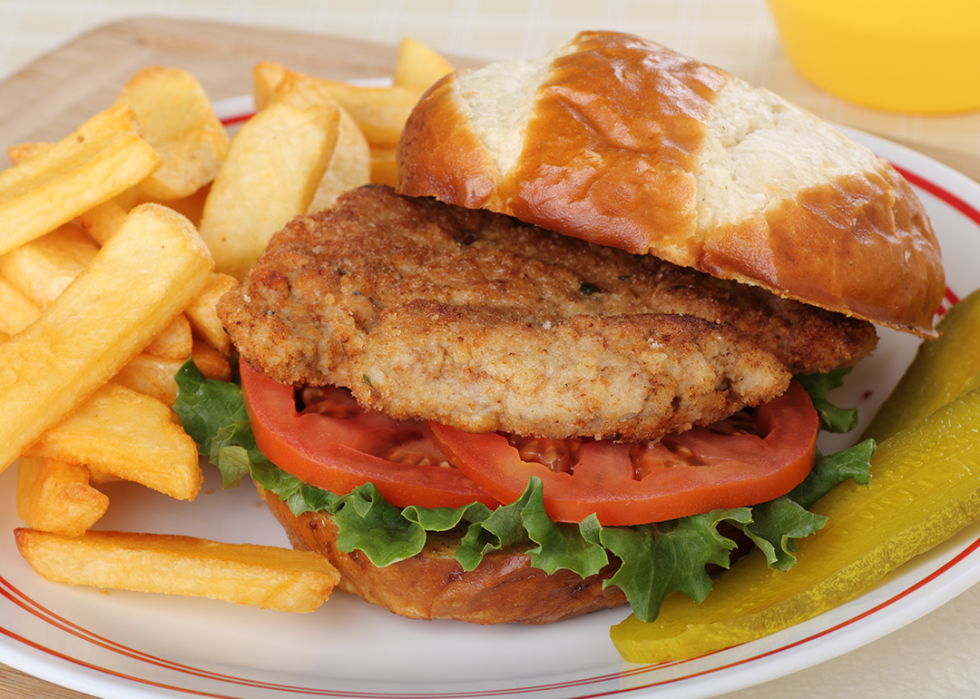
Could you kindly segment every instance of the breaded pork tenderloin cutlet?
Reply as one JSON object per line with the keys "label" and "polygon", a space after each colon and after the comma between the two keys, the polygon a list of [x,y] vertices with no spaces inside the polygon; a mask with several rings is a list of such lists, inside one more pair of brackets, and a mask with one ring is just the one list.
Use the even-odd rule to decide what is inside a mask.
{"label": "breaded pork tenderloin cutlet", "polygon": [[681,269],[658,260],[559,236],[501,215],[402,197],[385,187],[366,187],[345,195],[332,210],[294,220],[275,237],[249,276],[220,302],[219,314],[239,350],[260,370],[280,382],[347,386],[365,406],[399,417],[436,420],[470,431],[501,430],[547,437],[584,436],[650,438],[714,420],[781,394],[793,372],[824,371],[855,362],[874,347],[876,337],[872,325],[772,296],[768,292]]}
{"label": "breaded pork tenderloin cutlet", "polygon": [[496,431],[561,438],[596,434],[630,440],[657,439],[667,432],[684,432],[694,424],[711,424],[749,405],[756,405],[784,391],[791,376],[773,356],[730,326],[722,326],[692,316],[661,314],[606,316],[579,315],[551,322],[528,319],[511,310],[451,305],[419,299],[404,306],[384,310],[360,350],[350,358],[350,367],[352,392],[362,405],[399,419],[424,417],[471,432]]}

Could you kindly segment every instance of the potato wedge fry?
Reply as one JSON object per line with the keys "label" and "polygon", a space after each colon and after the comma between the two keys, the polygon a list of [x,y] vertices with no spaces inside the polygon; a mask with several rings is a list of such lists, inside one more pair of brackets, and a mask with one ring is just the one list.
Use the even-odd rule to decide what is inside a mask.
{"label": "potato wedge fry", "polygon": [[240,278],[250,269],[270,238],[292,218],[306,211],[327,166],[337,138],[339,110],[322,105],[299,109],[287,103],[273,103],[244,124],[233,139],[227,159],[213,184],[205,206],[199,232],[214,256],[218,271]]}
{"label": "potato wedge fry", "polygon": [[176,316],[169,325],[144,348],[143,352],[149,355],[161,358],[169,359],[186,360],[191,354],[193,339],[190,321],[185,314],[181,313]]}
{"label": "potato wedge fry", "polygon": [[128,211],[122,207],[117,199],[110,199],[77,216],[76,221],[100,247],[122,227]]}
{"label": "potato wedge fry", "polygon": [[195,226],[199,226],[202,218],[205,205],[210,192],[211,185],[207,184],[195,192],[185,197],[172,200],[159,202],[180,213],[190,220]]}
{"label": "potato wedge fry", "polygon": [[[178,387],[175,377],[181,366],[186,362],[187,358],[179,359],[156,357],[144,352],[131,359],[114,377],[113,381],[132,390],[155,399],[172,408],[177,397]],[[206,343],[195,338],[193,342],[190,356],[203,374],[209,379],[228,380],[231,376],[231,367],[227,356],[213,349]]]}
{"label": "potato wedge fry", "polygon": [[32,529],[75,537],[82,535],[105,513],[109,503],[108,496],[89,485],[90,475],[86,467],[45,458],[21,458],[18,462],[16,493],[16,504],[18,515]]}
{"label": "potato wedge fry", "polygon": [[323,603],[339,580],[339,573],[324,557],[312,552],[246,544],[229,544],[182,536],[90,531],[78,539],[21,528],[15,531],[16,543],[22,555],[36,571],[49,580],[96,587],[203,597],[288,612],[311,612]]}
{"label": "potato wedge fry", "polygon": [[338,128],[338,138],[328,166],[318,185],[316,192],[306,212],[311,213],[324,210],[332,206],[340,195],[347,191],[371,183],[371,163],[370,150],[366,140],[356,123],[346,110],[342,110]]}
{"label": "potato wedge fry", "polygon": [[382,184],[394,187],[398,184],[396,149],[392,148],[387,148],[383,149],[371,149],[371,182],[374,184]]}
{"label": "potato wedge fry", "polygon": [[9,335],[13,335],[19,332],[39,317],[41,313],[40,309],[23,294],[20,290],[0,274],[0,331]]}
{"label": "potato wedge fry", "polygon": [[216,306],[219,299],[228,291],[235,287],[238,282],[234,277],[225,274],[215,273],[210,276],[208,284],[198,297],[192,300],[184,311],[191,324],[193,334],[206,342],[227,357],[231,349],[231,340],[216,313]]}
{"label": "potato wedge fry", "polygon": [[271,104],[276,89],[282,82],[290,71],[284,65],[271,61],[260,61],[254,65],[252,74],[253,84],[253,101],[257,111],[261,111]]}
{"label": "potato wedge fry", "polygon": [[145,178],[159,167],[161,161],[150,145],[140,137],[138,125],[131,109],[125,105],[116,105],[91,118],[77,131],[43,152],[16,166],[0,171],[0,254],[51,231]]}
{"label": "potato wedge fry", "polygon": [[10,251],[0,257],[0,273],[22,292],[30,301],[43,311],[48,307],[95,257],[99,249],[81,228],[68,222],[55,230]]}
{"label": "potato wedge fry", "polygon": [[44,457],[72,464],[84,464],[99,472],[141,484],[177,499],[193,500],[199,492],[203,479],[196,443],[172,420],[170,408],[158,400],[111,382],[99,389],[65,419],[50,429],[25,451],[27,456]]}
{"label": "potato wedge fry", "polygon": [[399,87],[379,87],[354,85],[341,81],[323,80],[324,85],[340,106],[350,113],[372,148],[395,148],[408,117],[424,91]]}
{"label": "potato wedge fry", "polygon": [[193,348],[192,357],[195,365],[207,379],[229,381],[232,377],[232,368],[227,356],[201,340],[195,339]]}
{"label": "potato wedge fry", "polygon": [[[369,183],[371,171],[370,162],[370,150],[366,139],[352,116],[344,109],[340,108],[340,117],[337,140],[327,168],[318,185],[314,198],[307,209],[307,214],[329,208],[343,192]],[[327,82],[311,76],[289,70],[274,62],[259,62],[253,70],[253,98],[260,110],[277,101],[286,102],[298,107],[305,107],[315,103],[322,103],[338,106],[330,93]]]}
{"label": "potato wedge fry", "polygon": [[166,201],[190,196],[214,179],[228,152],[229,138],[202,86],[194,76],[183,70],[157,66],[139,70],[122,89],[116,101],[131,106],[142,129],[144,137],[162,159],[162,166],[138,185],[139,192],[147,199]]}
{"label": "potato wedge fry", "polygon": [[25,449],[119,371],[205,287],[214,263],[198,234],[185,218],[162,206],[147,204],[132,211],[122,229],[103,247],[93,261],[39,319],[0,346],[0,468],[5,468]]}
{"label": "potato wedge fry", "polygon": [[454,71],[454,66],[440,54],[421,42],[410,37],[404,37],[401,41],[396,65],[393,75],[393,85],[422,92],[426,90],[444,76]]}
{"label": "potato wedge fry", "polygon": [[185,360],[155,357],[144,352],[134,357],[122,367],[111,380],[116,383],[146,396],[151,397],[171,408],[177,398],[178,387],[174,378],[176,373],[183,364]]}

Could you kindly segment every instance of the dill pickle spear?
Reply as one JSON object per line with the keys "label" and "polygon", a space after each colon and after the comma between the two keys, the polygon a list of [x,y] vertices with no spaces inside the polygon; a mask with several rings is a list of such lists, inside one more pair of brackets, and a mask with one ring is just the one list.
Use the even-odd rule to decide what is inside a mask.
{"label": "dill pickle spear", "polygon": [[902,563],[942,542],[980,516],[980,387],[955,399],[914,426],[899,433],[881,445],[872,459],[872,482],[864,487],[849,481],[836,487],[812,509],[830,519],[822,530],[797,542],[800,550],[797,565],[785,574],[771,570],[757,549],[720,576],[708,598],[700,605],[676,593],[667,599],[656,621],[644,623],[632,616],[611,629],[611,639],[626,661],[652,663],[694,657],[757,639],[806,620],[850,600]]}
{"label": "dill pickle spear", "polygon": [[959,395],[965,383],[980,370],[980,288],[953,306],[937,324],[936,328],[941,334],[939,339],[922,342],[914,359],[899,382],[877,412],[860,439],[871,438],[880,443],[899,431],[914,424]]}

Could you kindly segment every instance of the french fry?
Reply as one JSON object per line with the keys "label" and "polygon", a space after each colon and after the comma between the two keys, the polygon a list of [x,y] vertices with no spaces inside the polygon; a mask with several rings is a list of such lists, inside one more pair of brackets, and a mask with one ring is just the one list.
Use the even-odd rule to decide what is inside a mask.
{"label": "french fry", "polygon": [[382,184],[392,186],[397,186],[398,181],[397,168],[396,149],[392,148],[371,149],[371,182],[374,184]]}
{"label": "french fry", "polygon": [[68,223],[34,240],[28,242],[0,256],[0,273],[22,292],[30,301],[43,311],[61,294],[68,285],[96,256],[98,249],[82,229],[72,223]]}
{"label": "french fry", "polygon": [[144,352],[134,357],[122,367],[112,379],[113,382],[139,393],[153,398],[171,408],[177,399],[178,388],[174,376],[183,364],[185,360],[155,357]]}
{"label": "french fry", "polygon": [[401,87],[381,87],[354,85],[345,82],[332,80],[322,80],[325,86],[339,105],[349,112],[372,148],[396,148],[408,116],[421,96],[423,91]]}
{"label": "french fry", "polygon": [[312,552],[246,544],[229,544],[182,536],[93,531],[76,538],[21,528],[15,531],[16,543],[22,555],[37,572],[49,580],[106,589],[120,589],[203,597],[288,612],[311,612],[323,603],[339,580],[339,573],[324,557]]}
{"label": "french fry", "polygon": [[229,381],[232,377],[232,369],[228,357],[201,340],[195,339],[193,347],[192,358],[196,366],[206,378],[214,380]]}
{"label": "french fry", "polygon": [[340,195],[347,191],[369,183],[371,179],[371,164],[370,151],[366,139],[353,119],[346,111],[342,111],[339,123],[337,142],[328,166],[319,183],[313,198],[305,213],[313,213],[324,210],[332,206]]}
{"label": "french fry", "polygon": [[0,331],[8,335],[13,335],[19,332],[39,317],[41,312],[39,308],[24,295],[20,290],[0,274]]}
{"label": "french fry", "polygon": [[[125,195],[121,194],[116,197],[95,206],[90,210],[80,213],[75,220],[96,243],[101,246],[120,228],[128,211],[120,205],[119,199]],[[56,144],[48,142],[30,142],[11,146],[8,150],[8,155],[13,164],[17,165],[51,148]]]}
{"label": "french fry", "polygon": [[404,37],[401,41],[396,65],[393,75],[393,85],[421,92],[425,91],[444,76],[454,71],[454,66],[440,54],[421,42],[410,37]]}
{"label": "french fry", "polygon": [[199,492],[203,478],[196,444],[171,417],[171,410],[160,401],[111,382],[100,388],[65,419],[50,429],[25,451],[26,456],[48,458],[72,464],[87,465],[96,471],[140,484],[177,499],[193,500]]}
{"label": "french fry", "polygon": [[225,162],[213,184],[205,206],[199,232],[214,256],[218,271],[240,278],[250,269],[272,235],[294,217],[306,211],[329,162],[338,133],[339,110],[320,104],[301,109],[286,103],[273,103],[246,122],[236,134]]}
{"label": "french fry", "polygon": [[[370,150],[366,139],[352,116],[341,107],[337,140],[327,168],[320,181],[313,199],[307,209],[307,214],[329,208],[342,192],[370,183]],[[270,62],[259,62],[253,70],[253,99],[260,110],[275,102],[287,102],[298,107],[305,107],[315,103],[323,103],[334,106],[338,105],[329,92],[329,84],[315,77],[291,71],[276,63]]]}
{"label": "french fry", "polygon": [[99,246],[103,245],[122,227],[128,211],[122,207],[117,199],[110,199],[77,216],[76,221]]}
{"label": "french fry", "polygon": [[142,129],[144,137],[162,159],[161,167],[137,185],[140,194],[147,200],[166,201],[188,197],[213,180],[228,152],[229,138],[201,84],[187,71],[157,66],[144,69],[136,73],[121,90],[116,102],[131,106]]}
{"label": "french fry", "polygon": [[88,470],[83,466],[45,458],[21,458],[18,462],[16,493],[16,504],[18,515],[30,528],[75,537],[82,535],[106,512],[109,500],[105,494],[89,485],[90,477]]}
{"label": "french fry", "polygon": [[[94,258],[98,252],[98,248],[81,229],[73,224],[65,224],[54,231],[0,256],[0,272],[38,309],[44,310],[58,297],[67,286]],[[144,353],[160,358],[185,360],[191,355],[192,343],[191,326],[186,316],[180,314],[145,348]]]}
{"label": "french fry", "polygon": [[17,165],[35,156],[52,148],[55,144],[51,142],[45,142],[30,142],[12,145],[8,149],[8,157],[13,165]]}
{"label": "french fry", "polygon": [[119,371],[194,298],[207,283],[214,261],[194,229],[186,219],[162,206],[147,204],[132,211],[122,229],[105,245],[89,265],[39,319],[0,346],[0,468],[6,468],[25,449]]}
{"label": "french fry", "polygon": [[283,81],[290,71],[284,65],[271,61],[260,61],[254,65],[252,74],[253,84],[253,101],[257,110],[261,111],[271,104],[276,89]]}
{"label": "french fry", "polygon": [[148,143],[140,137],[138,125],[131,109],[125,105],[116,105],[91,118],[75,132],[45,151],[16,166],[0,171],[0,255],[63,225],[78,215],[111,198],[143,179],[159,167],[161,161]]}
{"label": "french fry", "polygon": [[169,325],[144,348],[143,353],[159,358],[185,360],[191,355],[193,338],[190,321],[185,314],[181,313],[176,316]]}
{"label": "french fry", "polygon": [[195,192],[185,197],[158,203],[163,203],[170,208],[180,213],[190,220],[195,226],[199,226],[203,216],[203,212],[210,190],[210,184],[207,184]]}
{"label": "french fry", "polygon": [[[113,381],[134,391],[153,398],[170,407],[175,403],[178,391],[175,375],[188,358],[178,359],[156,357],[144,352],[131,359],[115,376]],[[228,380],[231,376],[231,368],[227,356],[210,347],[207,343],[194,339],[190,356],[203,374],[209,379]]]}
{"label": "french fry", "polygon": [[238,282],[235,278],[225,274],[214,273],[203,291],[185,308],[185,313],[191,324],[193,334],[202,339],[215,349],[227,356],[231,349],[231,340],[217,315],[216,306],[219,299],[227,292],[236,286]]}

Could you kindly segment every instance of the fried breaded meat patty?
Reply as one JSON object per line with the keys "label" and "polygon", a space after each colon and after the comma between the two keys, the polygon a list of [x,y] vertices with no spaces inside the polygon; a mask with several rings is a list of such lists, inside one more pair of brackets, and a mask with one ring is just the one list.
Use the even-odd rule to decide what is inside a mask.
{"label": "fried breaded meat patty", "polygon": [[876,345],[873,325],[775,296],[766,291],[678,267],[649,256],[638,256],[555,234],[505,216],[399,196],[389,188],[371,186],[348,193],[331,210],[296,219],[277,235],[242,284],[219,302],[219,315],[243,357],[265,374],[283,383],[346,386],[363,406],[400,419],[431,419],[471,432],[503,431],[527,436],[649,439],[710,423],[783,393],[793,373],[823,372],[855,363]]}

